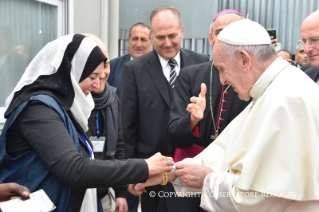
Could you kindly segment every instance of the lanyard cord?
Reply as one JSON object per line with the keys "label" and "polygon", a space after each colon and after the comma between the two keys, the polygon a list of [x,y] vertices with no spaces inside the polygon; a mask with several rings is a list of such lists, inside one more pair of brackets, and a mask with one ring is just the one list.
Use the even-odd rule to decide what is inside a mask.
{"label": "lanyard cord", "polygon": [[79,133],[81,137],[89,152],[90,157],[92,160],[92,150],[88,144],[86,140],[84,135],[80,132]]}
{"label": "lanyard cord", "polygon": [[94,111],[95,116],[96,120],[96,129],[97,137],[101,136],[100,135],[99,126],[99,118],[98,120],[99,116],[99,111]]}

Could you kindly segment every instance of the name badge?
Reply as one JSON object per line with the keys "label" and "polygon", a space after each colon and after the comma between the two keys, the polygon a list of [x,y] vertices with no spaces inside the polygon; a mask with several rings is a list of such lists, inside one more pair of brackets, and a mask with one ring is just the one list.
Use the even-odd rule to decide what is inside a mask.
{"label": "name badge", "polygon": [[102,136],[99,137],[99,138],[96,136],[91,136],[90,139],[91,143],[92,141],[93,147],[93,152],[103,152],[105,144],[106,137]]}

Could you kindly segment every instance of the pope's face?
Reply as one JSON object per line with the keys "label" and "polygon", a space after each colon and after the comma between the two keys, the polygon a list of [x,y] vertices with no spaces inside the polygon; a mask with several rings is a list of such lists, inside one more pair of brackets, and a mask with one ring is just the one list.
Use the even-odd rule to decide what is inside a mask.
{"label": "pope's face", "polygon": [[247,78],[243,71],[240,67],[240,62],[241,64],[240,58],[236,57],[236,61],[232,61],[230,57],[225,53],[226,54],[221,54],[220,45],[220,41],[216,41],[215,44],[212,54],[212,55],[214,59],[214,64],[217,69],[218,69],[221,83],[223,85],[228,85],[228,84],[233,87],[234,91],[238,93],[239,100],[240,99],[245,101],[249,101],[251,97],[250,97],[249,93],[251,88],[247,85],[251,84],[247,82]]}

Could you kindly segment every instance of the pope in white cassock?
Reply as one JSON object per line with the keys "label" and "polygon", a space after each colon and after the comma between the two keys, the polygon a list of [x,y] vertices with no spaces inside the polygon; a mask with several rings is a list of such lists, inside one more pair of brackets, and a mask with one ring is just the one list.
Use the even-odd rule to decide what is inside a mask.
{"label": "pope in white cassock", "polygon": [[[267,32],[261,25],[248,19],[244,19],[232,23],[224,28],[219,35],[212,54],[214,63],[220,74],[220,80],[222,84],[228,83],[232,86],[242,100],[253,100],[226,128],[220,136],[207,148],[194,158],[184,160],[176,164],[176,169],[168,173],[168,178],[174,185],[175,190],[178,194],[187,195],[197,191],[201,191],[201,207],[208,211],[218,211],[231,212],[235,211],[256,212],[272,212],[319,211],[319,87],[309,77],[280,57],[276,57],[276,52]],[[142,193],[143,187],[162,182],[162,174],[149,179],[145,184],[132,185],[137,194]],[[200,95],[198,101],[204,101]],[[183,184],[178,186],[178,181]]]}

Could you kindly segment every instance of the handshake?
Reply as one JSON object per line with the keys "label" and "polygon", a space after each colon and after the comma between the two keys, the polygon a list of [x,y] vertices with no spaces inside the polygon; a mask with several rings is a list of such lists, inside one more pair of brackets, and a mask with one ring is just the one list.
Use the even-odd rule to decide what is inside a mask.
{"label": "handshake", "polygon": [[128,190],[130,193],[136,196],[140,196],[143,193],[147,192],[145,188],[151,186],[160,184],[162,185],[166,185],[168,181],[173,182],[178,178],[183,186],[187,186],[188,187],[201,189],[203,187],[203,183],[205,178],[208,174],[214,172],[211,168],[196,164],[187,162],[187,159],[182,161],[175,164],[170,157],[165,157],[160,154],[161,153],[157,153],[149,158],[144,160],[147,162],[149,169],[149,176],[148,180],[144,183],[132,184],[129,185]]}

